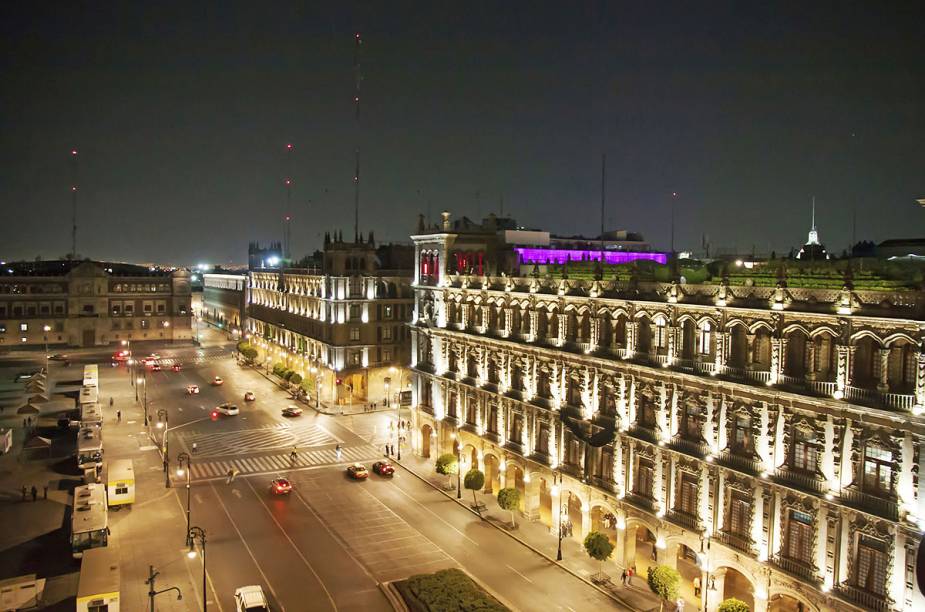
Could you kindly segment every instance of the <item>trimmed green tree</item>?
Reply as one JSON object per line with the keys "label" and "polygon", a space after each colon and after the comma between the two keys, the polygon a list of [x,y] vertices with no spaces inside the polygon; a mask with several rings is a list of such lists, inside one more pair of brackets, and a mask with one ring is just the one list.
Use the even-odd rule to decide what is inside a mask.
{"label": "trimmed green tree", "polygon": [[473,501],[473,506],[479,514],[481,516],[479,505],[476,498],[476,491],[481,491],[485,484],[485,476],[482,471],[473,468],[467,472],[464,478],[464,487],[467,489],[472,491]]}
{"label": "trimmed green tree", "polygon": [[750,612],[749,606],[743,601],[733,597],[724,600],[718,607],[718,612]]}
{"label": "trimmed green tree", "polygon": [[298,385],[302,382],[303,378],[300,374],[294,372],[290,378],[289,377],[289,382],[294,385]]}
{"label": "trimmed green tree", "polygon": [[514,488],[504,488],[499,491],[497,498],[500,508],[511,512],[511,524],[512,528],[516,528],[516,525],[514,515],[514,511],[519,508],[520,494],[518,490]]}
{"label": "trimmed green tree", "polygon": [[248,345],[242,352],[245,359],[248,363],[253,363],[258,355],[258,351],[254,348]]}
{"label": "trimmed green tree", "polygon": [[664,609],[664,602],[668,601],[672,602],[676,601],[679,595],[680,579],[680,573],[675,569],[665,565],[658,565],[657,567],[648,567],[647,581],[650,588],[660,599],[660,612]]}
{"label": "trimmed green tree", "polygon": [[282,378],[288,382],[291,381],[292,376],[296,373],[293,370],[289,369],[285,369],[282,375]]}
{"label": "trimmed green tree", "polygon": [[606,535],[597,531],[591,531],[585,538],[583,542],[584,547],[588,555],[600,563],[598,576],[602,581],[606,576],[603,570],[603,563],[611,557],[614,547]]}
{"label": "trimmed green tree", "polygon": [[436,460],[435,469],[438,474],[445,475],[448,477],[447,484],[448,489],[450,486],[450,476],[455,475],[458,469],[458,462],[455,454],[451,453],[446,453],[439,456]]}

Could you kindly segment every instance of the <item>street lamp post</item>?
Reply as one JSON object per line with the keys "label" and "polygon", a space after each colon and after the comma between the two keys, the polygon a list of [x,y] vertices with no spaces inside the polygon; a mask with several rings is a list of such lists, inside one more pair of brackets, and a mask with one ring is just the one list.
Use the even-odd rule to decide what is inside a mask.
{"label": "street lamp post", "polygon": [[457,460],[457,499],[461,499],[461,441],[457,432],[453,432],[451,436],[454,442],[454,449]]}
{"label": "street lamp post", "polygon": [[48,368],[48,333],[52,328],[46,324],[43,328],[44,333],[43,336],[44,340],[45,362],[45,370],[47,376]]}
{"label": "street lamp post", "polygon": [[157,412],[158,419],[157,426],[158,429],[164,429],[164,433],[162,437],[162,448],[161,448],[163,456],[165,477],[165,485],[168,489],[170,486],[169,471],[168,437],[169,425],[169,416],[166,409],[159,409]]}
{"label": "street lamp post", "polygon": [[563,516],[562,501],[563,496],[561,491],[562,475],[560,472],[557,477],[559,482],[556,486],[559,492],[559,501],[558,534],[558,543],[556,561],[562,561],[562,550],[563,528],[562,520]]}
{"label": "street lamp post", "polygon": [[206,554],[206,533],[202,528],[195,526],[189,528],[188,536],[190,544],[189,545],[188,557],[192,558],[196,557],[195,540],[199,540],[202,553],[203,576],[202,593],[203,600],[202,603],[203,612],[206,612],[207,596]]}
{"label": "street lamp post", "polygon": [[[187,533],[187,545],[191,544],[189,535],[191,526],[190,521],[191,497],[191,456],[185,452],[181,452],[177,458],[178,465],[177,476],[182,477],[186,471],[186,490],[187,494],[186,505]],[[184,462],[186,467],[184,468]]]}

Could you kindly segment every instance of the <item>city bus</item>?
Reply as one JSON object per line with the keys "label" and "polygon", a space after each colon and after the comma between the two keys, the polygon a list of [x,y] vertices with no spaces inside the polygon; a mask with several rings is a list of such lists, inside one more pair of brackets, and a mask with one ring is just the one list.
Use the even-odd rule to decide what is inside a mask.
{"label": "city bus", "polygon": [[89,404],[96,404],[99,400],[99,390],[97,386],[83,386],[80,391],[79,402],[80,405]]}
{"label": "city bus", "polygon": [[104,547],[86,550],[82,558],[76,603],[76,612],[118,612],[120,608],[120,570],[118,549],[114,547]]}
{"label": "city bus", "polygon": [[102,484],[89,484],[75,487],[71,523],[71,544],[73,558],[81,558],[87,549],[98,548],[107,546],[109,537],[108,514],[105,489]]}
{"label": "city bus", "polygon": [[80,427],[102,427],[102,411],[100,405],[97,403],[80,404]]}
{"label": "city bus", "polygon": [[102,456],[103,452],[102,435],[101,429],[97,427],[89,427],[81,426],[78,432],[77,441],[77,449],[76,454],[78,467],[85,470],[98,468],[102,466]]}
{"label": "city bus", "polygon": [[98,366],[95,364],[85,365],[84,369],[83,386],[90,386],[97,387],[99,382],[99,377]]}
{"label": "city bus", "polygon": [[135,480],[132,459],[118,459],[110,462],[106,467],[104,481],[106,483],[108,504],[110,507],[135,503]]}

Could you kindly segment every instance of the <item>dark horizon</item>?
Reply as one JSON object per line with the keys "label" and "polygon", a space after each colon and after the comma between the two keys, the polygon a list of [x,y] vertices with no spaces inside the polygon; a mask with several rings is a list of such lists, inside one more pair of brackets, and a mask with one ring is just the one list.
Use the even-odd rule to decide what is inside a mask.
{"label": "dark horizon", "polygon": [[[858,240],[919,237],[925,224],[916,198],[925,197],[925,43],[919,30],[925,11],[914,3],[867,3],[834,8],[788,3],[767,6],[663,4],[655,10],[593,2],[555,9],[550,5],[406,5],[311,8],[230,3],[217,10],[198,6],[6,5],[0,8],[4,85],[0,103],[0,184],[4,219],[0,257],[11,259],[56,258],[70,250],[70,149],[80,150],[78,253],[91,258],[183,264],[245,262],[248,241],[282,240],[283,214],[292,213],[292,255],[297,258],[318,248],[327,229],[353,235],[353,149],[361,142],[361,231],[375,230],[377,241],[405,241],[429,203],[434,221],[443,209],[475,219],[503,208],[521,224],[563,234],[598,234],[601,156],[608,154],[606,226],[640,231],[655,248],[669,247],[671,192],[678,192],[675,243],[678,249],[698,248],[705,233],[714,246],[784,253],[806,241],[813,195],[820,238],[836,255],[850,244],[855,210]],[[361,128],[354,122],[353,34],[363,32]],[[286,143],[294,143],[292,207],[285,207]]]}

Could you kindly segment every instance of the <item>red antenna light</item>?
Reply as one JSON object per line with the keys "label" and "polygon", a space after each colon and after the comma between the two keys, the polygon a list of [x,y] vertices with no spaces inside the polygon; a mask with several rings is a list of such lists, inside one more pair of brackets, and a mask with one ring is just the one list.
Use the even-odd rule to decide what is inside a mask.
{"label": "red antenna light", "polygon": [[293,145],[290,143],[286,145],[288,150],[289,150],[293,149]]}
{"label": "red antenna light", "polygon": [[78,151],[75,149],[74,148],[71,152],[72,155],[75,156],[78,154]]}
{"label": "red antenna light", "polygon": [[677,195],[677,192],[672,192],[672,196],[675,197],[677,197],[678,193]]}
{"label": "red antenna light", "polygon": [[291,179],[287,178],[285,181],[286,186],[291,185]]}
{"label": "red antenna light", "polygon": [[76,186],[72,186],[72,191],[75,192],[77,191],[77,187]]}
{"label": "red antenna light", "polygon": [[285,218],[285,219],[287,222],[291,220],[291,216],[287,215]]}

